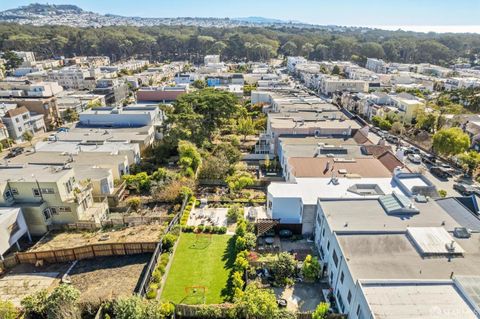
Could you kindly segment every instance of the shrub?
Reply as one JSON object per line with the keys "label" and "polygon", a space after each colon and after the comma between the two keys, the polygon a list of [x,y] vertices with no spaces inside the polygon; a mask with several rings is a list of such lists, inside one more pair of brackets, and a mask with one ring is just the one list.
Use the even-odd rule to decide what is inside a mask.
{"label": "shrub", "polygon": [[147,291],[146,298],[149,299],[156,299],[158,290],[159,289],[159,285],[156,283],[151,283],[149,286],[148,293]]}
{"label": "shrub", "polygon": [[19,315],[19,312],[13,304],[12,302],[8,301],[4,301],[0,300],[0,318],[5,319],[17,319]]}
{"label": "shrub", "polygon": [[242,218],[243,218],[243,211],[244,213],[243,207],[237,204],[233,204],[227,211],[227,220],[229,223],[233,223]]}
{"label": "shrub", "polygon": [[160,283],[163,275],[161,271],[160,271],[157,266],[157,268],[153,271],[152,276],[152,282],[155,283]]}
{"label": "shrub", "polygon": [[237,256],[234,263],[234,269],[237,271],[243,271],[247,269],[249,264],[247,259],[244,257],[240,255],[237,255]]}
{"label": "shrub", "polygon": [[328,303],[322,302],[316,307],[316,308],[314,312],[312,314],[312,319],[323,319],[327,318],[327,316],[329,309],[330,305]]}
{"label": "shrub", "polygon": [[246,221],[242,219],[238,223],[237,221],[237,226],[235,232],[236,235],[242,237],[246,234],[247,226],[247,225]]}
{"label": "shrub", "polygon": [[170,233],[167,233],[162,239],[162,249],[165,251],[171,251],[173,248],[178,237]]}
{"label": "shrub", "polygon": [[186,233],[190,233],[194,231],[195,230],[195,226],[187,225],[182,227],[182,231]]}
{"label": "shrub", "polygon": [[304,261],[302,268],[302,273],[305,278],[313,281],[319,279],[321,272],[321,266],[317,258],[310,255],[307,255]]}
{"label": "shrub", "polygon": [[113,309],[113,314],[116,319],[140,319],[144,318],[144,315],[146,311],[146,307],[145,303],[143,299],[137,296],[134,296],[125,298],[118,299],[114,302]]}
{"label": "shrub", "polygon": [[167,253],[163,253],[162,255],[161,253],[160,259],[160,263],[166,267],[167,263],[168,264],[170,257],[171,256]]}
{"label": "shrub", "polygon": [[284,252],[279,254],[277,259],[273,262],[272,266],[272,270],[274,278],[276,284],[280,286],[285,286],[289,284],[292,280],[295,275],[296,264],[297,264],[293,256],[286,252]]}
{"label": "shrub", "polygon": [[244,237],[245,241],[245,247],[244,249],[250,250],[256,247],[257,238],[255,234],[251,232],[247,232]]}
{"label": "shrub", "polygon": [[221,228],[220,226],[219,233],[221,234],[225,234],[227,231],[227,227],[223,226]]}
{"label": "shrub", "polygon": [[202,233],[204,231],[205,227],[206,226],[200,225],[198,227],[197,225],[196,232],[198,233]]}
{"label": "shrub", "polygon": [[46,307],[48,296],[47,290],[42,290],[34,294],[26,296],[21,302],[21,306],[22,306],[26,314],[32,317],[37,317],[41,318],[46,317],[46,311],[47,311]]}
{"label": "shrub", "polygon": [[446,191],[442,189],[440,190],[438,190],[438,192],[440,196],[441,197],[443,198],[447,196],[447,191]]}
{"label": "shrub", "polygon": [[132,197],[127,200],[127,204],[135,211],[137,211],[139,208],[141,204],[141,201],[139,197]]}
{"label": "shrub", "polygon": [[237,236],[236,240],[235,241],[235,247],[236,251],[241,251],[246,249],[246,242],[245,237]]}
{"label": "shrub", "polygon": [[205,225],[204,232],[207,233],[212,233],[213,227],[214,226],[208,225],[206,227]]}

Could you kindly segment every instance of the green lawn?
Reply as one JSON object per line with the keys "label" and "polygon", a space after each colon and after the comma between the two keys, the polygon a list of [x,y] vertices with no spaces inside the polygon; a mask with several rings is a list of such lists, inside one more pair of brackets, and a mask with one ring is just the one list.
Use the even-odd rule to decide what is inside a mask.
{"label": "green lawn", "polygon": [[180,236],[178,246],[175,252],[172,263],[162,294],[161,299],[167,301],[171,301],[175,303],[184,303],[195,304],[203,302],[203,297],[200,296],[200,290],[197,288],[197,293],[189,296],[188,297],[184,287],[195,286],[205,286],[206,290],[205,299],[207,304],[222,303],[225,297],[228,293],[227,283],[228,277],[234,258],[229,240],[233,236],[225,235],[212,235],[211,240],[205,239],[197,239],[196,234],[190,233],[182,233]]}

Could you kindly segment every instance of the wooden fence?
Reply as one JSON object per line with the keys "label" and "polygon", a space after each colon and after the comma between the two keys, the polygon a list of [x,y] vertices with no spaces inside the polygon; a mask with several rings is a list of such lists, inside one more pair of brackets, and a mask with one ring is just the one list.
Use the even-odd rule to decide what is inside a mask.
{"label": "wooden fence", "polygon": [[99,229],[103,227],[126,226],[131,226],[146,225],[154,223],[162,224],[166,222],[170,222],[173,218],[172,216],[125,216],[127,217],[110,218],[99,223],[95,223],[94,221],[89,221],[73,223],[65,224],[53,224],[48,226],[48,231],[57,230],[83,230],[94,231]]}
{"label": "wooden fence", "polygon": [[131,255],[145,253],[153,253],[158,242],[141,242],[139,243],[108,243],[88,245],[72,248],[32,252],[19,252],[15,254],[18,263],[25,263],[34,264],[40,260],[51,263],[58,263],[107,256],[116,256]]}

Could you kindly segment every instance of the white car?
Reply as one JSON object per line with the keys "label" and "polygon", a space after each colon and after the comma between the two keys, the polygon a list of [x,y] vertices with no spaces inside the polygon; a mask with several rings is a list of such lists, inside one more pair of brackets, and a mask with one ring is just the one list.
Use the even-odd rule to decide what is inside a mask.
{"label": "white car", "polygon": [[408,154],[407,159],[408,157],[409,161],[415,164],[420,164],[421,162],[421,156],[417,154]]}

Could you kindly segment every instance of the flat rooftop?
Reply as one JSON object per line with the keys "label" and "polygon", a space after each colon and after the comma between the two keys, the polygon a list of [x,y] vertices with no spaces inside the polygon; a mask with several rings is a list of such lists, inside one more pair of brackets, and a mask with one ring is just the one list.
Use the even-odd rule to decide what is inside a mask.
{"label": "flat rooftop", "polygon": [[344,200],[321,200],[320,204],[328,220],[328,222],[332,230],[337,231],[351,232],[376,231],[382,232],[389,231],[406,231],[407,227],[438,227],[442,226],[448,231],[453,231],[455,227],[461,226],[444,210],[434,201],[431,200],[425,203],[412,202],[415,208],[419,210],[419,214],[402,214],[396,215],[392,214],[388,214],[378,199],[368,199],[362,200],[346,199]]}
{"label": "flat rooftop", "polygon": [[297,135],[291,136],[282,135],[284,136],[279,137],[279,141],[282,146],[287,146],[294,145],[292,146],[303,145],[316,146],[320,143],[331,145],[358,145],[357,141],[352,137],[347,137],[343,138],[339,137],[324,137],[302,136]]}
{"label": "flat rooftop", "polygon": [[332,153],[335,157],[344,158],[349,158],[372,157],[372,156],[362,154],[361,146],[357,145],[334,145],[330,144],[325,146],[318,146],[315,144],[288,144],[283,147],[283,154],[289,157],[325,157]]}
{"label": "flat rooftop", "polygon": [[325,120],[326,119],[310,120],[304,120],[303,123],[301,118],[285,117],[279,118],[273,118],[269,119],[272,128],[321,128],[328,129],[326,128],[335,129],[360,129],[361,127],[357,121],[348,119],[346,120],[331,119]]}
{"label": "flat rooftop", "polygon": [[[54,152],[76,154],[82,152],[103,152],[113,154],[117,154],[122,151],[134,151],[138,150],[138,145],[126,142],[121,142],[105,141],[104,143],[92,144],[83,144],[79,142],[71,141],[47,141],[43,142],[38,142],[35,146],[36,151],[44,153],[47,152]],[[33,154],[27,156],[33,156]]]}
{"label": "flat rooftop", "polygon": [[274,182],[268,186],[268,193],[275,198],[302,198],[302,203],[313,205],[317,203],[318,198],[323,199],[352,199],[377,198],[382,195],[368,194],[361,194],[357,192],[348,191],[351,187],[359,184],[364,185],[377,185],[384,194],[395,192],[400,193],[402,192],[391,178],[338,178],[338,184],[332,184],[330,178],[297,178],[296,183]]}
{"label": "flat rooftop", "polygon": [[456,286],[451,282],[440,283],[432,282],[419,283],[411,282],[382,282],[377,284],[373,283],[366,283],[362,284],[362,290],[373,314],[376,319],[407,318],[421,318],[426,319],[449,318],[468,319],[478,318],[475,314],[471,306]]}
{"label": "flat rooftop", "polygon": [[393,176],[389,169],[382,164],[382,162],[374,158],[357,158],[351,161],[337,160],[333,158],[323,157],[311,158],[313,157],[296,157],[287,159],[294,176],[306,178],[309,177],[332,177],[332,173],[337,177],[353,175],[361,177],[378,178],[385,178]]}
{"label": "flat rooftop", "polygon": [[64,152],[46,151],[39,151],[41,152],[29,153],[25,153],[8,160],[10,163],[17,164],[33,164],[37,165],[42,164],[58,165],[70,163],[73,164],[88,164],[86,165],[105,164],[114,165],[117,163],[124,163],[126,160],[126,155],[119,155],[106,152],[105,153],[99,152],[82,152],[65,154]]}
{"label": "flat rooftop", "polygon": [[373,279],[388,280],[386,279],[427,280],[450,279],[450,275],[480,275],[480,245],[478,245],[480,234],[472,234],[472,237],[465,239],[455,237],[454,239],[465,251],[462,257],[455,257],[449,258],[445,256],[425,257],[418,251],[406,233],[376,234],[342,234],[336,233],[337,237],[344,255],[348,262],[348,266],[354,278],[360,280]]}
{"label": "flat rooftop", "polygon": [[152,126],[148,126],[131,128],[115,128],[107,127],[99,128],[83,127],[77,126],[68,132],[60,132],[56,133],[57,139],[61,141],[74,141],[79,142],[98,141],[121,142],[144,140],[151,134]]}
{"label": "flat rooftop", "polygon": [[12,166],[12,165],[7,167],[5,166],[0,167],[0,182],[5,182],[9,181],[14,182],[18,181],[31,182],[39,181],[40,182],[56,182],[60,178],[70,173],[72,171],[69,169],[57,169],[60,167],[54,167],[45,165],[18,165]]}

